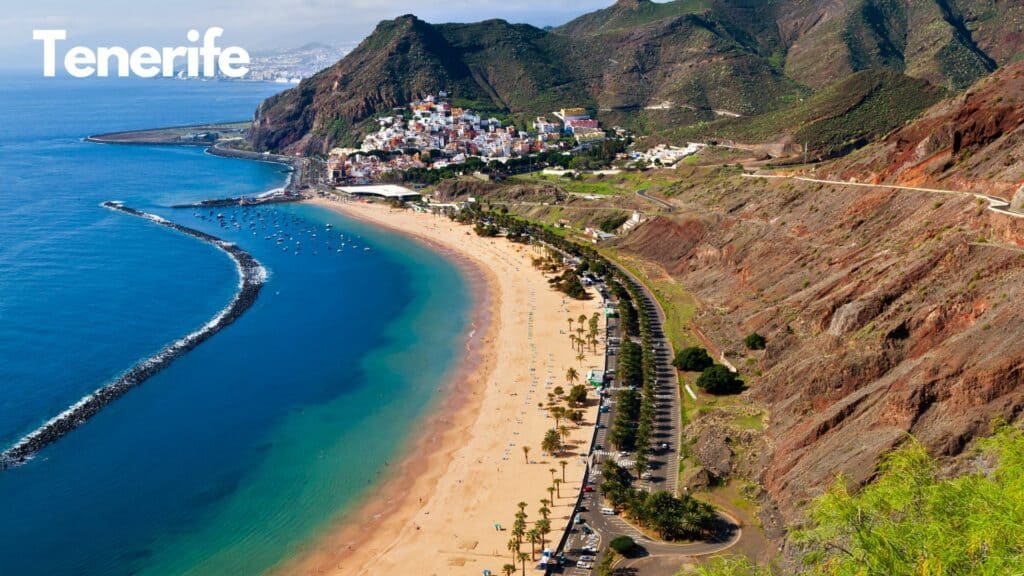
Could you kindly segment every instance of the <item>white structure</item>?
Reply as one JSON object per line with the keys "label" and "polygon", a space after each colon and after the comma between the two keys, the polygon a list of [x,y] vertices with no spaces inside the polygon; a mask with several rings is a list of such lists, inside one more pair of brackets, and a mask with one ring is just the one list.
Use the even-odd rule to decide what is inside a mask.
{"label": "white structure", "polygon": [[369,185],[367,186],[354,186],[338,187],[336,189],[352,196],[367,197],[374,197],[397,200],[418,200],[422,198],[421,194],[404,187],[395,185]]}

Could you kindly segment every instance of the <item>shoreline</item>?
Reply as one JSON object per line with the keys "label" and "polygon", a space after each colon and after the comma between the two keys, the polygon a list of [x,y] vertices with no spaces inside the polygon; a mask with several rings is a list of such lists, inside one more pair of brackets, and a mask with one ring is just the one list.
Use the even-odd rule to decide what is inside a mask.
{"label": "shoreline", "polygon": [[[469,423],[458,418],[478,409],[479,391],[471,383],[491,373],[490,363],[480,357],[481,348],[499,332],[499,320],[491,312],[496,280],[489,272],[465,256],[423,236],[342,210],[332,202],[308,199],[303,201],[344,215],[355,220],[399,234],[427,246],[455,264],[468,283],[474,298],[470,315],[470,325],[462,340],[467,355],[457,362],[440,386],[439,395],[410,430],[410,434],[393,459],[397,463],[386,477],[371,487],[316,536],[313,545],[304,544],[267,573],[273,576],[287,576],[295,574],[322,574],[326,564],[335,564],[335,569],[327,569],[331,574],[338,568],[337,559],[365,545],[381,531],[398,533],[410,518],[407,509],[412,503],[414,494],[429,494],[440,478],[431,472],[432,465],[455,451],[445,440],[468,427]],[[439,443],[449,449],[433,450],[429,447],[439,436],[443,437]],[[411,487],[406,480],[410,478],[417,478]],[[411,435],[416,428],[419,433],[416,437]],[[468,393],[468,398],[459,394]]]}
{"label": "shoreline", "polygon": [[[568,461],[565,490],[551,507],[552,532],[547,545],[555,545],[563,520],[567,521],[585,469],[575,456],[543,458],[539,445],[544,430],[555,426],[544,411],[532,408],[538,398],[530,399],[541,378],[535,366],[526,371],[523,346],[511,343],[517,338],[532,339],[535,328],[532,311],[528,325],[514,313],[528,301],[519,288],[528,285],[537,298],[575,311],[596,309],[595,301],[567,301],[548,287],[544,276],[529,264],[531,247],[475,236],[469,228],[440,217],[376,205],[315,199],[306,202],[403,235],[425,244],[456,263],[472,284],[474,296],[471,330],[466,341],[467,354],[442,387],[440,397],[417,424],[390,473],[314,538],[272,569],[270,574],[364,574],[406,567],[414,558],[421,574],[455,573],[478,574],[485,568],[497,574],[510,559],[505,547],[518,500],[529,502],[528,512],[533,516],[551,481],[548,468],[559,459]],[[556,342],[540,341],[542,350],[561,348],[558,361],[549,352],[547,389],[561,384],[570,348],[567,336],[559,347]],[[564,332],[562,318],[538,307],[546,337]],[[506,266],[525,266],[522,278],[502,283],[504,276],[488,258],[506,258]],[[587,424],[572,432],[573,443],[586,447],[593,430]],[[525,431],[522,443],[534,447],[527,464],[519,444],[506,441]],[[592,422],[596,415],[596,403],[586,408],[586,419]],[[499,375],[522,379],[512,383],[514,390]],[[461,513],[450,509],[473,499]],[[480,245],[487,246],[493,254],[480,254]],[[505,422],[491,424],[488,417],[504,418]],[[519,375],[509,375],[510,366],[519,369]],[[494,454],[504,448],[506,454],[499,460]],[[440,508],[446,519],[430,512]]]}

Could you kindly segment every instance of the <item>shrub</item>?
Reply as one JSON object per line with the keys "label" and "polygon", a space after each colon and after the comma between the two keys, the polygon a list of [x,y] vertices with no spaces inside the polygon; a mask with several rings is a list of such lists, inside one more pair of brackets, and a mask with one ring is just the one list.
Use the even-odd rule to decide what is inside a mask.
{"label": "shrub", "polygon": [[690,347],[680,350],[673,361],[673,365],[679,370],[684,371],[701,372],[714,364],[712,359],[704,348],[700,347]]}
{"label": "shrub", "polygon": [[743,382],[739,379],[737,375],[724,366],[716,364],[704,370],[698,378],[696,382],[697,386],[709,393],[717,395],[739,393],[743,388]]}
{"label": "shrub", "polygon": [[609,547],[616,552],[626,557],[630,557],[636,552],[637,544],[631,537],[623,535],[615,538],[609,543]]}
{"label": "shrub", "polygon": [[766,338],[755,331],[747,336],[744,340],[746,347],[751,350],[764,350],[766,346]]}

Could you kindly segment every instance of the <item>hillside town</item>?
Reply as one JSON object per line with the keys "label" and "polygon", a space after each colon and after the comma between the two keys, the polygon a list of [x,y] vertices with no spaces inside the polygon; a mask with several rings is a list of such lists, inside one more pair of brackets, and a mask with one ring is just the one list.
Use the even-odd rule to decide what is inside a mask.
{"label": "hillside town", "polygon": [[417,169],[440,169],[465,163],[471,159],[476,159],[486,164],[494,161],[503,162],[532,154],[559,150],[566,151],[603,140],[606,135],[599,123],[582,108],[567,108],[551,113],[557,121],[541,116],[536,118],[528,131],[469,109],[453,105],[445,91],[412,102],[407,109],[396,109],[395,114],[378,118],[376,131],[367,135],[359,148],[336,148],[331,150],[327,166],[327,180],[332,183],[366,183],[380,180],[386,174]]}

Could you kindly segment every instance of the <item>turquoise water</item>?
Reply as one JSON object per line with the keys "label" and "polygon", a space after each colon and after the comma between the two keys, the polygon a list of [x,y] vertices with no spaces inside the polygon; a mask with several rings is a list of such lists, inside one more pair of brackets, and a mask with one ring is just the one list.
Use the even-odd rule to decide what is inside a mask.
{"label": "turquoise water", "polygon": [[[281,166],[211,157],[193,148],[107,146],[82,142],[84,135],[112,130],[244,118],[277,86],[263,84],[7,78],[0,102],[0,316],[0,445],[5,447],[127,368],[206,322],[229,302],[239,282],[231,260],[213,247],[150,223],[99,207],[101,201],[114,199],[239,243],[271,272],[259,300],[243,317],[21,467],[0,474],[0,573],[7,575],[257,574],[284,558],[331,521],[379,478],[436,394],[458,355],[468,318],[468,288],[453,264],[411,241],[313,207],[292,205],[257,210],[226,209],[224,227],[206,212],[168,209],[171,204],[213,197],[258,193],[283,183]],[[266,235],[291,235],[280,244]]]}

